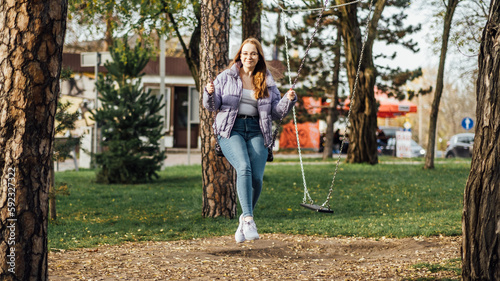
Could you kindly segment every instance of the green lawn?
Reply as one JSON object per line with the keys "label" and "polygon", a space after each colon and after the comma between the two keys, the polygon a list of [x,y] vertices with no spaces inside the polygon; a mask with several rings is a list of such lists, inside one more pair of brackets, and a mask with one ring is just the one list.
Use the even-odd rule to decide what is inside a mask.
{"label": "green lawn", "polygon": [[[463,193],[471,162],[444,161],[433,170],[423,170],[421,165],[365,165],[341,164],[335,183],[331,204],[334,214],[319,213],[300,207],[303,196],[303,187],[300,166],[296,164],[270,165],[266,168],[263,193],[254,214],[260,233],[279,233],[335,236],[392,237],[444,235],[460,235]],[[56,173],[57,186],[67,184],[69,195],[57,195],[58,220],[49,224],[49,249],[65,249],[96,246],[102,244],[115,244],[127,241],[162,240],[173,240],[226,235],[233,235],[238,223],[236,220],[201,218],[202,196],[201,165],[171,167],[160,173],[160,179],[154,183],[131,185],[107,185],[95,184],[95,171],[65,172]],[[325,199],[332,180],[335,162],[327,164],[305,165],[305,173],[311,196],[321,205]]]}

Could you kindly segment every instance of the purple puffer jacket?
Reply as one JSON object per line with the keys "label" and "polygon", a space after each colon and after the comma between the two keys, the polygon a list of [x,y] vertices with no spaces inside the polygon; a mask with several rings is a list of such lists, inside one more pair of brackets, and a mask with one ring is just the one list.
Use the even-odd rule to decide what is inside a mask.
{"label": "purple puffer jacket", "polygon": [[[238,113],[239,104],[242,96],[242,81],[239,75],[239,70],[242,64],[238,62],[218,75],[214,82],[215,92],[210,96],[205,88],[203,96],[203,106],[210,111],[220,110],[216,117],[216,121],[213,126],[216,133],[222,137],[229,138],[233,126]],[[264,138],[264,146],[269,147],[272,143],[272,120],[278,120],[286,116],[295,104],[297,100],[297,96],[292,102],[284,95],[282,99],[275,81],[268,70],[266,80],[269,94],[268,98],[258,99],[259,125]]]}

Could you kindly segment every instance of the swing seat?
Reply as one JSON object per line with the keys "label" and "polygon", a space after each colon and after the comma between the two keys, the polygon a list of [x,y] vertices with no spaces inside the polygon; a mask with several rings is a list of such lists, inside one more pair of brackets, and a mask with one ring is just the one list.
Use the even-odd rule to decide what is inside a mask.
{"label": "swing seat", "polygon": [[314,204],[310,204],[302,203],[300,205],[308,209],[314,210],[318,212],[327,213],[334,213],[334,211],[328,208],[326,208],[322,206]]}

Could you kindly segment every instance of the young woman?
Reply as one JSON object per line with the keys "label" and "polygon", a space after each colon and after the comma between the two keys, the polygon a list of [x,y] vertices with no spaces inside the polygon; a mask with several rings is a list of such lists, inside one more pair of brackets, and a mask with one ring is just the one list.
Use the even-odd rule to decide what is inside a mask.
{"label": "young woman", "polygon": [[214,129],[225,157],[234,168],[237,174],[237,192],[242,211],[239,221],[239,225],[235,235],[235,240],[239,243],[249,240],[259,239],[256,225],[253,218],[253,212],[259,198],[262,188],[264,171],[268,153],[268,149],[272,144],[272,120],[277,120],[284,117],[293,107],[297,99],[295,92],[291,89],[282,97],[271,74],[268,69],[260,42],[252,37],[243,42],[228,69],[219,74],[213,83],[206,85],[203,96],[203,106],[211,111],[219,110],[214,123]]}

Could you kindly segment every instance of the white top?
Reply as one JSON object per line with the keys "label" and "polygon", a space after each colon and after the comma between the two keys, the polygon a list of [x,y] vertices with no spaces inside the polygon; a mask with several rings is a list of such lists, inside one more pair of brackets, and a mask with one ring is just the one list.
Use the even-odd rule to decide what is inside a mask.
{"label": "white top", "polygon": [[242,97],[239,105],[238,114],[241,115],[258,116],[257,101],[257,100],[254,95],[254,91],[252,90],[247,89],[243,89],[242,93]]}

